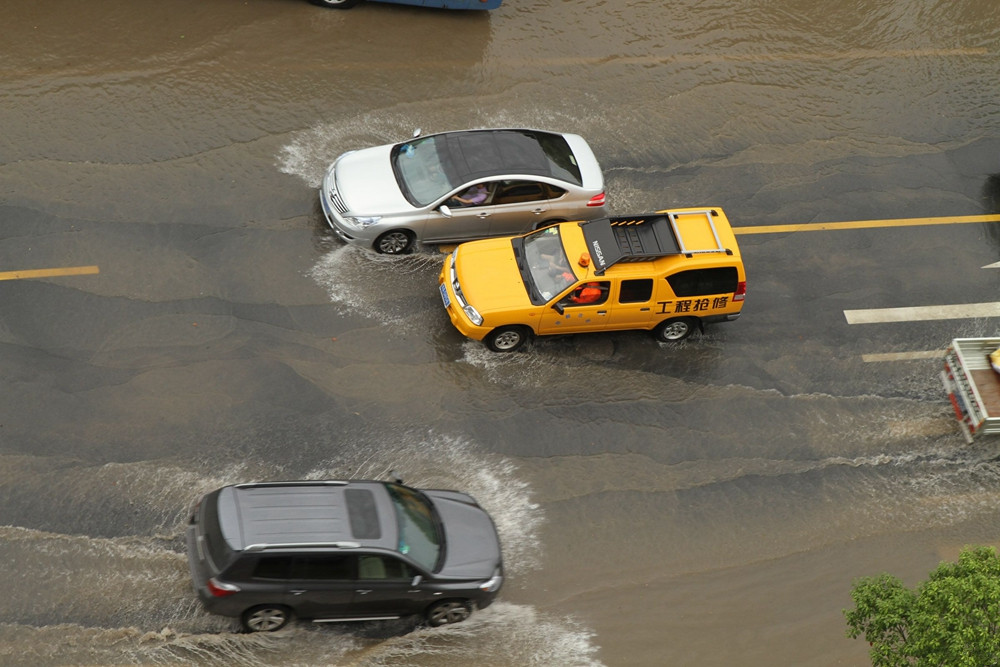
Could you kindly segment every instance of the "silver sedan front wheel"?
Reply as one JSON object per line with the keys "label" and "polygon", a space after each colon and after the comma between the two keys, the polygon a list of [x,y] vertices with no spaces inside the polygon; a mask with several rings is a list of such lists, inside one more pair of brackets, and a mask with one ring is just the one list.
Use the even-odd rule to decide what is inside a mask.
{"label": "silver sedan front wheel", "polygon": [[375,248],[378,252],[386,254],[404,254],[409,250],[413,242],[413,236],[409,232],[403,231],[389,231],[378,237],[375,244]]}

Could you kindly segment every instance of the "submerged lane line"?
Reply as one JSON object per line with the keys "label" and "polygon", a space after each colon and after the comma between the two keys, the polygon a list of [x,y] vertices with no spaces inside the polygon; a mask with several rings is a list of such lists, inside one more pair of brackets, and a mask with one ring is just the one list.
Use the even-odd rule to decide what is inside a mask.
{"label": "submerged lane line", "polygon": [[995,317],[1000,317],[1000,302],[981,303],[876,309],[846,310],[844,312],[848,324],[860,324],[938,320]]}
{"label": "submerged lane line", "polygon": [[943,350],[934,350],[930,351],[918,351],[894,353],[888,353],[866,354],[862,355],[862,360],[867,363],[878,362],[887,362],[930,359],[941,358],[945,355]]}
{"label": "submerged lane line", "polygon": [[0,272],[0,280],[10,280],[53,277],[81,275],[90,275],[99,273],[99,266],[80,266],[78,267],[72,267]]}
{"label": "submerged lane line", "polygon": [[1000,215],[976,215],[972,216],[954,216],[873,220],[775,225],[752,227],[733,227],[734,234],[754,234],[783,233],[805,231],[824,231],[846,229],[856,229],[890,227],[921,226],[952,224],[961,224],[991,222],[1000,222]]}

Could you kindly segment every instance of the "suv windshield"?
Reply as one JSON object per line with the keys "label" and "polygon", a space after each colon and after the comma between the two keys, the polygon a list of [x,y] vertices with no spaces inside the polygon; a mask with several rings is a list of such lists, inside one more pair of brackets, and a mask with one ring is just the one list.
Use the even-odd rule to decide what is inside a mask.
{"label": "suv windshield", "polygon": [[435,571],[441,554],[442,536],[438,528],[438,522],[432,506],[425,496],[413,489],[395,484],[384,484],[395,507],[399,530],[398,551],[408,556],[430,571]]}
{"label": "suv windshield", "polygon": [[526,276],[533,284],[528,286],[530,292],[537,292],[547,302],[573,284],[577,279],[571,268],[562,244],[558,226],[551,226],[533,234],[523,237],[524,256],[527,260],[527,270]]}
{"label": "suv windshield", "polygon": [[453,183],[451,178],[446,174],[439,155],[438,141],[445,141],[444,137],[439,135],[420,138],[395,146],[390,157],[394,174],[402,192],[411,203],[419,207],[426,206],[454,190],[461,183]]}
{"label": "suv windshield", "polygon": [[216,490],[201,500],[202,511],[200,531],[204,539],[211,566],[216,573],[221,571],[227,567],[234,557],[234,553],[227,544],[221,530],[218,506],[221,490]]}

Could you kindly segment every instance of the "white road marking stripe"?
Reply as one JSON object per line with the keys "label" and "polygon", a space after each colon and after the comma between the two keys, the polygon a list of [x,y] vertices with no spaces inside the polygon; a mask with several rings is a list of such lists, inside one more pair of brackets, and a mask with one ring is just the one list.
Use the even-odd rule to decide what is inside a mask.
{"label": "white road marking stripe", "polygon": [[992,317],[1000,317],[1000,301],[984,303],[877,309],[844,310],[846,321],[850,324],[881,323]]}
{"label": "white road marking stripe", "polygon": [[931,351],[919,351],[892,353],[867,354],[862,356],[863,362],[885,362],[915,360],[940,358],[944,356],[944,350],[933,350]]}
{"label": "white road marking stripe", "polygon": [[1000,261],[999,261],[992,264],[986,265],[980,268],[986,269],[991,268],[1000,268]]}

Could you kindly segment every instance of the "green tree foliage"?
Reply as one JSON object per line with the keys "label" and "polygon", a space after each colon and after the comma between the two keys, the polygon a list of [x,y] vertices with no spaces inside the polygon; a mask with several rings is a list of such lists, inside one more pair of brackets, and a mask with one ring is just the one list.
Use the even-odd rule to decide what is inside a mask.
{"label": "green tree foliage", "polygon": [[855,638],[862,636],[871,646],[870,656],[874,667],[1000,667],[1000,558],[993,547],[964,548],[957,563],[942,562],[916,590],[907,589],[899,579],[888,574],[856,580],[851,594],[856,608],[844,611],[848,626],[848,636]]}

